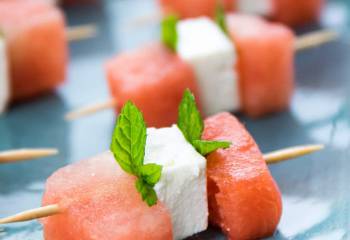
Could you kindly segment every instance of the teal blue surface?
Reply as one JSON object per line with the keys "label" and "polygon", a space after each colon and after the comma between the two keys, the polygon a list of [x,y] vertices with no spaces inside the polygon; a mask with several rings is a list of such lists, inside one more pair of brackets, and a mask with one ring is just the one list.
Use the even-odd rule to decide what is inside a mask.
{"label": "teal blue surface", "polygon": [[[323,26],[336,28],[344,33],[339,41],[299,53],[296,57],[296,90],[290,110],[264,119],[252,120],[239,115],[264,152],[293,145],[313,143],[323,143],[327,146],[324,151],[292,161],[270,166],[271,171],[282,191],[284,208],[282,220],[273,239],[336,239],[350,239],[348,231],[350,227],[350,103],[350,42],[348,32],[350,20],[349,11],[350,4],[348,0],[330,2],[322,22]],[[97,38],[71,44],[71,55],[67,83],[53,93],[27,103],[12,106],[9,112],[0,118],[0,150],[25,147],[58,147],[61,153],[56,157],[20,163],[0,165],[0,216],[6,216],[24,210],[40,206],[40,202],[46,178],[58,168],[72,162],[94,155],[107,149],[114,122],[114,115],[111,110],[87,118],[72,122],[65,122],[62,117],[66,111],[93,101],[107,99],[108,95],[103,66],[104,61],[118,52],[135,47],[148,40],[157,38],[158,32],[157,26],[133,28],[129,21],[137,16],[152,12],[155,6],[153,2],[144,0],[133,0],[115,1],[111,0],[93,6],[67,9],[70,23],[75,24],[95,22],[99,25],[100,33]],[[40,224],[34,222],[9,225],[0,228],[0,239],[8,240],[23,239],[43,239]],[[218,230],[211,229],[190,239],[226,239]],[[306,29],[298,29],[302,32],[317,28],[313,26]]]}

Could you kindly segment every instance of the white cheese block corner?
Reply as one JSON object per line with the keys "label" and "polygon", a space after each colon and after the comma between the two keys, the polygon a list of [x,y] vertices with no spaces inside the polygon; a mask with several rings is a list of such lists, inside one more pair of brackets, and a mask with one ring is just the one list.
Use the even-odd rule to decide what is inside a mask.
{"label": "white cheese block corner", "polygon": [[222,111],[234,111],[239,110],[239,92],[237,80],[237,74],[235,70],[236,60],[236,54],[235,49],[231,41],[213,21],[205,17],[197,18],[180,21],[177,26],[178,34],[178,44],[177,48],[179,56],[191,65],[195,73],[200,92],[200,97],[204,112],[207,116]]}
{"label": "white cheese block corner", "polygon": [[163,166],[161,179],[155,187],[159,200],[164,203],[167,208],[170,212],[172,219],[174,239],[182,239],[190,236],[196,233],[206,230],[208,225],[208,208],[206,182],[206,159],[195,150],[192,145],[187,142],[176,124],[171,127],[158,129],[152,128],[147,129],[147,138],[145,158],[144,163],[155,163]]}
{"label": "white cheese block corner", "polygon": [[0,114],[4,112],[9,101],[10,93],[9,85],[8,68],[7,63],[6,46],[4,38],[3,39],[0,35]]}
{"label": "white cheese block corner", "polygon": [[273,0],[238,0],[238,11],[244,13],[251,14],[255,14],[265,16],[270,16],[272,15],[274,11],[274,7]]}

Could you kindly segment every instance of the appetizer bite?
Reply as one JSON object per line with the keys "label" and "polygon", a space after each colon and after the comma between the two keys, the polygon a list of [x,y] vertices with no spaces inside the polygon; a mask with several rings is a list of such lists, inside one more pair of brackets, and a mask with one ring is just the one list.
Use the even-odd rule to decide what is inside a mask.
{"label": "appetizer bite", "polygon": [[164,15],[172,14],[176,14],[183,18],[190,18],[204,16],[214,17],[215,9],[219,3],[224,7],[225,11],[236,11],[242,13],[260,15],[273,20],[293,26],[301,25],[316,21],[318,20],[324,5],[324,0],[305,0],[301,1],[289,0],[222,0],[220,1],[214,0],[158,0]]}
{"label": "appetizer bite", "polygon": [[169,16],[162,21],[162,43],[154,43],[130,52],[123,53],[108,61],[106,65],[106,73],[111,94],[113,98],[104,104],[78,110],[67,115],[67,119],[73,119],[93,112],[105,108],[115,107],[118,113],[127,100],[131,99],[143,112],[146,121],[149,126],[162,127],[171,125],[176,119],[177,107],[184,89],[189,88],[198,96],[200,108],[205,116],[223,111],[235,112],[240,111],[251,117],[255,118],[282,111],[289,107],[294,88],[294,51],[318,44],[334,38],[334,34],[325,32],[315,38],[312,33],[306,37],[296,39],[291,30],[282,25],[268,22],[258,17],[233,14],[226,16],[219,10],[216,23],[207,17],[188,19],[179,21],[175,16]]}
{"label": "appetizer bite", "polygon": [[52,90],[64,82],[66,75],[66,71],[68,56],[67,40],[77,40],[92,36],[96,33],[94,27],[90,25],[74,28],[70,28],[66,29],[64,16],[61,10],[49,3],[41,0],[0,0],[0,114],[4,111],[7,103],[20,101],[37,96]]}
{"label": "appetizer bite", "polygon": [[[63,82],[65,78],[67,57],[67,48],[65,30],[65,21],[62,12],[53,6],[42,1],[30,0],[4,0],[0,2],[0,28],[4,34],[4,38],[7,46],[7,59],[9,71],[9,76],[7,85],[10,86],[10,94],[7,94],[12,101],[17,101],[32,97],[42,93],[53,89]],[[1,88],[0,95],[5,94]]]}
{"label": "appetizer bite", "polygon": [[110,151],[60,169],[47,180],[45,193],[43,199],[43,207],[0,220],[0,224],[42,218],[45,240],[77,239],[81,240],[142,239],[182,239],[205,230],[208,225],[208,214],[210,223],[219,226],[230,239],[256,239],[272,235],[276,229],[282,210],[281,194],[266,165],[264,158],[254,140],[236,118],[228,113],[220,113],[203,121],[191,92],[187,89],[179,106],[177,124],[164,128],[147,128],[140,110],[130,101],[123,106],[114,131]]}

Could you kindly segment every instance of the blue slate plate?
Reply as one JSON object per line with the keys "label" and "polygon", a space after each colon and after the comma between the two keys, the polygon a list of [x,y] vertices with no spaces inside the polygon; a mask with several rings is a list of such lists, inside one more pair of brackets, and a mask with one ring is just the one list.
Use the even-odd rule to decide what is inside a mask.
{"label": "blue slate plate", "polygon": [[[253,135],[264,152],[292,145],[311,143],[324,143],[328,147],[323,151],[306,157],[272,166],[270,168],[283,193],[284,210],[282,220],[276,233],[271,239],[349,239],[350,219],[350,173],[350,102],[349,98],[350,86],[350,43],[346,34],[350,22],[348,0],[330,2],[322,22],[324,26],[335,27],[344,32],[343,38],[337,42],[299,53],[296,58],[296,69],[297,89],[290,110],[264,119],[252,120],[239,116]],[[96,100],[107,99],[108,93],[102,66],[105,60],[122,50],[132,48],[158,36],[157,26],[133,28],[129,21],[140,15],[151,13],[155,7],[155,2],[143,0],[105,1],[95,5],[67,9],[70,24],[95,22],[99,25],[100,35],[94,39],[71,44],[71,60],[69,66],[68,82],[56,92],[30,102],[13,106],[7,115],[0,117],[0,150],[24,147],[58,147],[61,152],[59,156],[35,161],[4,165],[0,165],[0,216],[5,216],[24,210],[39,206],[46,178],[58,168],[70,163],[96,154],[107,149],[114,122],[114,115],[110,110],[91,117],[68,123],[63,120],[64,113],[68,110]],[[10,240],[19,239],[43,239],[40,224],[33,222],[3,226],[0,230],[0,239]],[[190,239],[226,239],[218,230],[210,229]],[[301,33],[318,27],[313,26],[307,29],[300,29]]]}

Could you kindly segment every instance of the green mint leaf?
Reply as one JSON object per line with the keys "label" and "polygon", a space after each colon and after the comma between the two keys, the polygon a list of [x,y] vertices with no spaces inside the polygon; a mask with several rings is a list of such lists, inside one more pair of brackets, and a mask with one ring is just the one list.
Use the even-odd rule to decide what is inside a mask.
{"label": "green mint leaf", "polygon": [[204,129],[204,124],[199,111],[196,104],[195,99],[192,93],[187,89],[184,93],[182,100],[179,106],[178,119],[177,125],[181,131],[188,142],[192,144],[199,153],[204,156],[220,148],[228,148],[231,143],[223,141],[207,141],[201,140],[202,133]]}
{"label": "green mint leaf", "polygon": [[174,15],[170,15],[166,17],[161,21],[161,39],[164,44],[171,50],[176,52],[178,39],[178,35],[176,27],[179,19]]}
{"label": "green mint leaf", "polygon": [[152,164],[147,164],[142,166],[141,169],[141,175],[143,180],[149,185],[153,187],[160,179],[162,170],[162,166],[156,164],[150,163]]}
{"label": "green mint leaf", "polygon": [[121,111],[113,134],[111,146],[111,150],[113,153],[116,160],[120,165],[123,170],[131,174],[139,175],[139,170],[143,163],[144,156],[145,152],[146,138],[146,126],[142,114],[132,102],[127,102]]}
{"label": "green mint leaf", "polygon": [[190,91],[191,90],[186,89],[182,100],[179,106],[178,119],[177,125],[189,143],[190,142],[192,145],[194,140],[196,140],[200,139],[204,128],[204,123],[196,104],[195,99],[193,95]]}
{"label": "green mint leaf", "polygon": [[153,187],[149,185],[141,179],[138,179],[135,184],[136,188],[141,194],[142,200],[146,202],[149,207],[150,205],[150,207],[156,204],[157,202],[157,197],[156,193],[153,188]]}
{"label": "green mint leaf", "polygon": [[135,185],[141,195],[143,200],[150,206],[151,206],[157,203],[157,195],[153,188],[160,179],[162,170],[162,166],[155,164],[144,164],[144,160],[146,141],[146,126],[141,112],[133,103],[127,102],[122,109],[117,121],[116,127],[115,127],[110,148],[117,162],[125,172],[134,175],[138,178]]}
{"label": "green mint leaf", "polygon": [[223,5],[220,1],[217,1],[217,3],[215,13],[215,21],[222,31],[226,34],[228,34],[228,30],[226,21],[225,12]]}
{"label": "green mint leaf", "polygon": [[202,155],[204,156],[220,148],[226,148],[230,147],[231,143],[230,142],[222,141],[209,141],[199,140],[195,140],[193,143],[193,145],[198,152]]}

